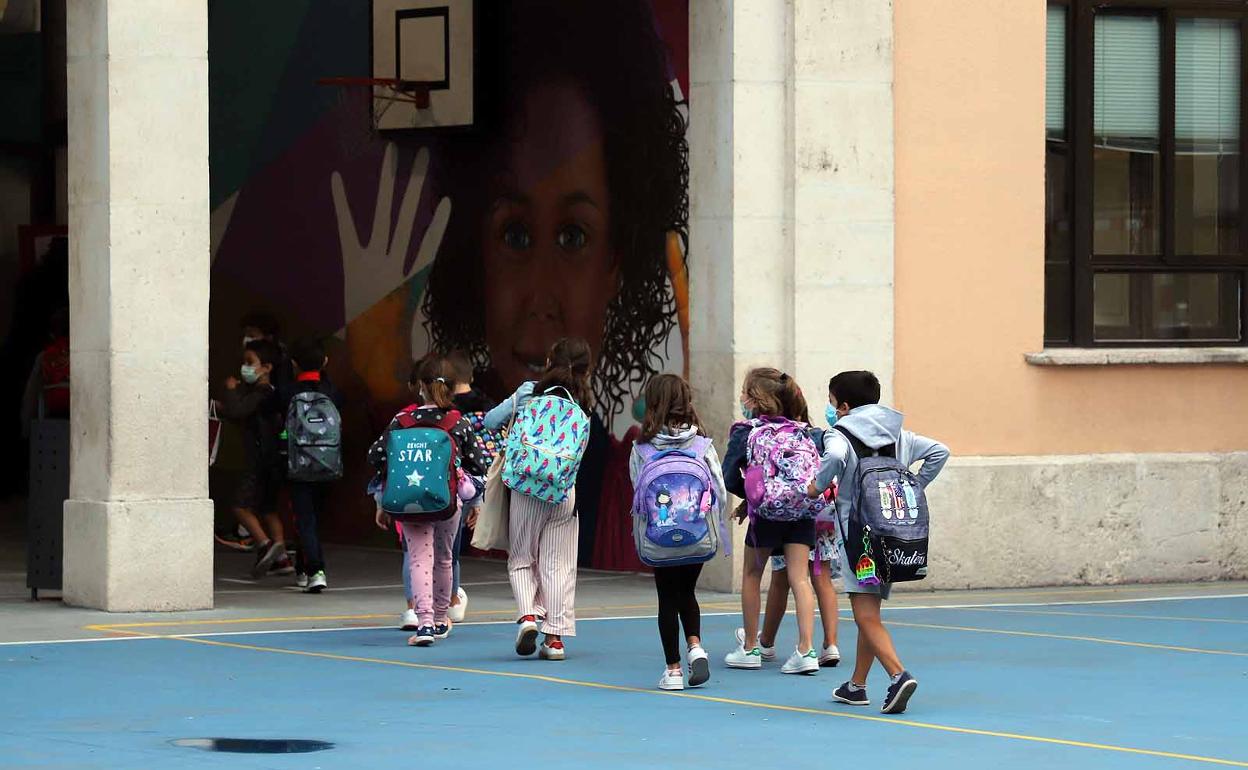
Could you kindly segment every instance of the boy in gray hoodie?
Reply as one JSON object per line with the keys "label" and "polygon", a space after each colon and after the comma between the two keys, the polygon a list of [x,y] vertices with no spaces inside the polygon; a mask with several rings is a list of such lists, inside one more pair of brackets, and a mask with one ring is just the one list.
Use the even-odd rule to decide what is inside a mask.
{"label": "boy in gray hoodie", "polygon": [[859,634],[853,677],[834,691],[833,699],[851,705],[869,705],[866,689],[867,674],[877,658],[891,679],[882,711],[891,714],[901,714],[919,683],[902,665],[880,614],[882,600],[889,598],[891,584],[863,585],[856,582],[854,565],[850,563],[842,535],[848,528],[850,511],[857,494],[856,477],[858,454],[850,437],[873,452],[893,446],[899,460],[908,467],[924,463],[916,475],[925,488],[937,477],[949,456],[948,448],[938,442],[902,429],[903,416],[900,412],[880,405],[880,383],[872,372],[847,370],[830,379],[828,404],[825,414],[832,429],[824,433],[824,452],[820,469],[809,490],[812,497],[831,487],[834,481],[839,481],[837,505],[838,528],[842,536],[839,545],[842,570]]}

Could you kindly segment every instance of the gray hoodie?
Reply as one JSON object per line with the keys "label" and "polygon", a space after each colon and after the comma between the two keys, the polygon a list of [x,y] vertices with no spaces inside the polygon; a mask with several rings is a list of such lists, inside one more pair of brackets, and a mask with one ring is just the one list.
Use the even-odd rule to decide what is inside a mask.
{"label": "gray hoodie", "polygon": [[[856,407],[837,423],[867,446],[877,450],[891,444],[897,445],[897,457],[908,468],[921,461],[923,465],[916,475],[925,488],[937,477],[949,457],[949,450],[946,446],[932,439],[902,429],[903,415],[896,410],[876,404]],[[819,491],[829,488],[834,480],[839,480],[837,510],[841,532],[847,531],[850,508],[857,494],[856,483],[857,457],[850,443],[839,430],[831,429],[824,433],[824,453],[815,483]]]}
{"label": "gray hoodie", "polygon": [[[687,448],[697,436],[697,429],[690,426],[682,426],[676,427],[668,426],[650,442],[659,450]],[[714,446],[710,443],[704,459],[708,465],[711,479],[715,486],[714,493],[721,511],[728,505],[728,495],[724,485],[720,461]],[[630,479],[635,483],[644,463],[634,444],[629,463]]]}

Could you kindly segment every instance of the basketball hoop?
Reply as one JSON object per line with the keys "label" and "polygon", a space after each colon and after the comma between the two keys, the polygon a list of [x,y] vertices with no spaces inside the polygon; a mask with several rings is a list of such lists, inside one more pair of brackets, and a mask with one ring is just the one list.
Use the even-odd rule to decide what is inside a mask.
{"label": "basketball hoop", "polygon": [[348,156],[357,155],[370,144],[380,127],[382,118],[393,105],[401,103],[411,105],[413,114],[418,118],[421,112],[430,109],[430,81],[412,81],[393,78],[349,77],[327,77],[316,80],[319,85],[334,87],[338,90],[339,103],[352,113],[364,112],[364,116],[351,120],[352,127],[342,132],[342,144]]}

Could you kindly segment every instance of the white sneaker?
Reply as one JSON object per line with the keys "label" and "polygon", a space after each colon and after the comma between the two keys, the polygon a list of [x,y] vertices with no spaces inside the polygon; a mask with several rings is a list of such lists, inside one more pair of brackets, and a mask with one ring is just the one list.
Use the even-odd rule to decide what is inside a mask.
{"label": "white sneaker", "polygon": [[303,590],[310,593],[319,593],[327,587],[327,579],[324,570],[317,572],[309,577],[309,581],[307,587]]}
{"label": "white sneaker", "polygon": [[544,643],[540,646],[539,658],[552,661],[561,661],[565,660],[566,655],[564,646],[559,642],[557,647]]}
{"label": "white sneaker", "polygon": [[818,658],[820,667],[836,667],[839,663],[841,658],[839,648],[835,645],[830,645],[824,648]]}
{"label": "white sneaker", "polygon": [[464,621],[467,609],[468,597],[464,590],[461,586],[457,592],[458,604],[451,605],[448,612],[449,619],[454,623],[460,623]]}
{"label": "white sneaker", "polygon": [[[774,647],[769,647],[763,646],[760,641],[758,648],[760,651],[762,661],[771,662],[776,659],[776,655]],[[736,638],[739,646],[744,646],[745,636],[743,627],[736,630]]]}
{"label": "white sneaker", "polygon": [[408,631],[416,631],[419,627],[419,621],[415,611],[409,608],[402,613],[401,618],[401,630]]}
{"label": "white sneaker", "polygon": [[520,623],[515,644],[515,650],[518,655],[525,656],[533,654],[536,650],[536,642],[538,634],[538,628],[536,622],[529,620],[525,620]]}
{"label": "white sneaker", "polygon": [[790,657],[782,667],[781,672],[785,674],[816,674],[819,670],[819,664],[818,655],[813,648],[805,653],[795,649],[794,653]]}
{"label": "white sneaker", "polygon": [[759,647],[756,646],[747,652],[739,643],[734,651],[728,653],[725,657],[725,665],[730,668],[752,670],[761,669],[761,653]]}
{"label": "white sneaker", "polygon": [[657,687],[662,690],[677,691],[684,689],[684,678],[681,670],[677,670],[665,669]]}
{"label": "white sneaker", "polygon": [[709,680],[710,673],[709,664],[709,657],[705,650],[698,644],[688,649],[689,681],[689,687],[697,687]]}
{"label": "white sneaker", "polygon": [[305,573],[300,572],[295,574],[295,585],[299,588],[307,588],[309,581],[309,576]]}

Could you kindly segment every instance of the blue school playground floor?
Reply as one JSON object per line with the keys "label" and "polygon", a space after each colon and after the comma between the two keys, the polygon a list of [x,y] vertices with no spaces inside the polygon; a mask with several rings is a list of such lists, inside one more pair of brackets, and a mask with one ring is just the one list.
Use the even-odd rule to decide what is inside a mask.
{"label": "blue school playground floor", "polygon": [[[75,641],[5,642],[0,648],[0,768],[336,768],[541,766],[545,768],[736,767],[1113,768],[1248,767],[1248,585],[1098,588],[1049,601],[1058,591],[908,594],[885,614],[904,659],[921,683],[906,715],[894,717],[878,713],[886,682],[877,668],[868,687],[875,706],[857,709],[830,701],[830,691],[849,674],[843,667],[808,677],[781,676],[778,662],[754,672],[725,670],[721,661],[739,621],[730,597],[719,596],[705,605],[704,639],[713,661],[712,678],[705,688],[669,694],[654,689],[662,665],[645,578],[590,577],[581,592],[633,590],[637,598],[613,617],[584,620],[564,662],[518,659],[513,653],[514,625],[502,619],[460,624],[449,640],[427,649],[409,648],[384,613],[319,615],[308,597],[290,592],[288,614],[214,619],[113,616],[85,628]],[[307,754],[220,753],[175,745],[174,740],[218,737],[319,740],[334,748]],[[479,602],[505,601],[506,588],[495,579],[476,582]],[[840,647],[853,658],[855,627],[843,618]],[[789,616],[776,648],[790,650],[796,630]],[[217,600],[235,605],[250,586]],[[58,606],[39,612],[78,613]]]}

